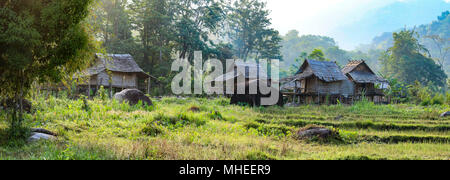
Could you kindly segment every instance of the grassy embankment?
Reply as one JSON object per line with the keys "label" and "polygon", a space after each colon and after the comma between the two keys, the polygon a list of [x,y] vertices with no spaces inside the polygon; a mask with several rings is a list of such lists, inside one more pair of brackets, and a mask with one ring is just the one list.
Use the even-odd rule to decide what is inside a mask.
{"label": "grassy embankment", "polygon": [[[33,101],[33,113],[26,115],[26,126],[44,128],[56,132],[59,136],[56,142],[25,143],[25,140],[8,139],[6,115],[0,111],[0,159],[190,159],[229,159],[234,160],[251,159],[413,159],[450,159],[450,118],[440,119],[439,114],[450,109],[445,106],[424,107],[411,105],[374,105],[370,103],[359,103],[353,106],[305,106],[293,108],[272,107],[268,108],[254,108],[229,105],[228,99],[185,99],[165,98],[161,100],[154,100],[155,107],[132,107],[109,100],[96,99],[89,102],[86,108],[82,100],[70,100],[66,98],[52,98],[46,99],[40,98]],[[299,141],[292,137],[295,131],[309,124],[321,125],[336,129],[340,135],[339,140],[326,143]],[[199,111],[191,112],[191,107],[198,107]]]}

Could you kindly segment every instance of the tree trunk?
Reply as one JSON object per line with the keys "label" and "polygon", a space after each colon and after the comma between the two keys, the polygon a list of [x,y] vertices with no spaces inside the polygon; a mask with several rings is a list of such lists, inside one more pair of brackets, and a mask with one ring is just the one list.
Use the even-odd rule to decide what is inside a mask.
{"label": "tree trunk", "polygon": [[18,125],[20,126],[23,120],[23,94],[24,96],[23,91],[24,86],[23,81],[20,83],[20,88],[19,103],[19,114]]}
{"label": "tree trunk", "polygon": [[149,77],[147,81],[148,81],[147,84],[148,82],[147,90],[147,94],[151,95],[150,94],[151,86],[151,78]]}

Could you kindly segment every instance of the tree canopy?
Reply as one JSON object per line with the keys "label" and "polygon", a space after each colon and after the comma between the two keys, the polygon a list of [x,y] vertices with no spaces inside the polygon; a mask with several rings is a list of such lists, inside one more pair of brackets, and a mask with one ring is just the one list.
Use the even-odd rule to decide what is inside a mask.
{"label": "tree canopy", "polygon": [[93,0],[79,0],[75,1],[69,0],[0,0],[0,48],[0,83],[2,87],[0,91],[0,96],[4,98],[12,98],[17,103],[21,102],[23,97],[27,95],[32,83],[36,80],[58,82],[63,77],[68,74],[72,74],[84,68],[92,55],[94,50],[94,45],[90,43],[92,39],[88,33],[89,30],[84,21],[89,12],[89,6]]}
{"label": "tree canopy", "polygon": [[428,51],[419,42],[417,38],[415,38],[416,32],[409,30],[404,30],[393,34],[394,46],[389,49],[385,55],[382,62],[383,64],[383,73],[388,76],[410,85],[414,84],[417,81],[423,84],[433,83],[435,85],[443,87],[446,83],[447,75],[443,71],[440,66],[435,63],[431,58],[423,53]]}

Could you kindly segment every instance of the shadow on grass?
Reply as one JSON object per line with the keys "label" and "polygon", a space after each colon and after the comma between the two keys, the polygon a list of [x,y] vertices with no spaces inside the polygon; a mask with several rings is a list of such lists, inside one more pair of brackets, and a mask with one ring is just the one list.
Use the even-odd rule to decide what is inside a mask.
{"label": "shadow on grass", "polygon": [[7,128],[0,128],[0,146],[16,147],[20,147],[26,145],[27,141],[28,138],[30,134],[30,130],[29,128],[21,127],[19,128],[13,128],[15,129]]}

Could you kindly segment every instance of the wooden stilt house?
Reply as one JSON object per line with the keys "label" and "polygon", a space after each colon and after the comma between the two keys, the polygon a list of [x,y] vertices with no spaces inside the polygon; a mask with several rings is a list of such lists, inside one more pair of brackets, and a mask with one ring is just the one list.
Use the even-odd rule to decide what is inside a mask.
{"label": "wooden stilt house", "polygon": [[353,96],[353,84],[341,71],[338,65],[334,62],[328,62],[312,60],[306,60],[297,73],[292,79],[289,83],[295,85],[289,85],[294,87],[293,100],[301,104],[326,104],[324,103],[332,104],[338,102],[338,101],[343,102],[351,101]]}
{"label": "wooden stilt house", "polygon": [[[231,104],[246,104],[252,106],[261,106],[261,99],[270,96],[268,95],[262,94],[258,84],[264,83],[270,86],[272,79],[268,75],[266,71],[257,63],[235,62],[226,72],[224,75],[217,77],[214,81],[216,85],[220,81],[224,86],[223,90],[225,95],[231,96]],[[276,92],[279,97],[278,105],[283,106],[282,96],[278,88],[274,90],[272,86],[272,92]],[[228,83],[233,84],[233,93],[229,94],[229,90],[227,93],[226,84]],[[245,87],[245,93],[240,94],[237,87]],[[250,91],[251,87],[256,87],[256,93]],[[243,81],[239,81],[241,78]]]}
{"label": "wooden stilt house", "polygon": [[126,89],[130,88],[134,89],[138,89],[146,93],[149,93],[151,88],[150,86],[152,78],[156,79],[143,71],[137,64],[134,60],[132,56],[128,54],[110,54],[106,55],[100,54],[96,54],[95,58],[96,58],[94,65],[89,68],[83,72],[83,75],[88,77],[88,83],[81,85],[88,89],[94,92],[96,92],[99,88],[101,86],[110,90],[111,94],[113,94],[113,90],[116,92]]}
{"label": "wooden stilt house", "polygon": [[354,93],[355,99],[360,99],[365,96],[367,99],[376,103],[382,103],[384,97],[383,88],[387,88],[387,81],[380,77],[376,75],[363,59],[358,61],[350,61],[341,71],[353,82],[354,86]]}

